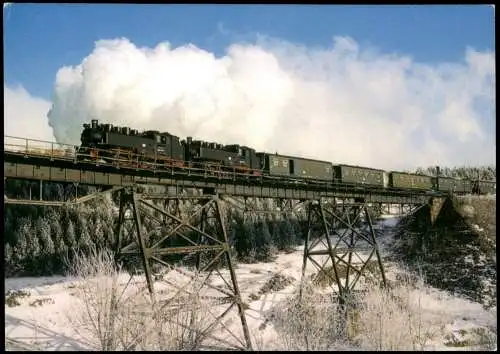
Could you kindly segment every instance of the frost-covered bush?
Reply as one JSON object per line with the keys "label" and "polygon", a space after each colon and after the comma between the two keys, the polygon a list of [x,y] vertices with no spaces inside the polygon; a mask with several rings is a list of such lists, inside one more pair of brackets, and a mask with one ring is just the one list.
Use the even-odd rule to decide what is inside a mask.
{"label": "frost-covered bush", "polygon": [[127,351],[158,350],[197,350],[201,343],[201,334],[207,315],[207,308],[199,295],[200,278],[196,278],[186,289],[189,294],[169,294],[170,306],[152,302],[144,282],[137,282],[129,275],[123,273],[120,267],[116,265],[113,254],[106,250],[97,251],[94,247],[87,254],[79,253],[74,257],[70,272],[76,281],[74,302],[67,314],[68,320],[75,332],[89,343],[93,349],[103,351],[123,350]]}

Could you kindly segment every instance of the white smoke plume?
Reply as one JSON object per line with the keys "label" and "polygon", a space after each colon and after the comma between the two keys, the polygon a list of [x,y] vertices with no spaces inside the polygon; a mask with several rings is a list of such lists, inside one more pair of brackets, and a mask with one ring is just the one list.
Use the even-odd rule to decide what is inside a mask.
{"label": "white smoke plume", "polygon": [[4,85],[4,134],[8,136],[20,137],[48,141],[55,141],[53,130],[49,125],[47,114],[51,108],[51,103],[43,99],[31,96],[21,85],[13,88]]}
{"label": "white smoke plume", "polygon": [[92,53],[77,66],[61,68],[57,74],[49,120],[58,141],[78,144],[82,124],[95,117],[101,122],[142,130],[149,129],[169,132],[183,138],[187,136],[225,144],[238,143],[263,151],[322,159],[338,163],[347,163],[386,169],[411,168],[437,164],[442,166],[495,164],[495,58],[492,52],[478,52],[468,47],[463,62],[432,64],[417,63],[407,56],[379,53],[375,48],[362,48],[350,37],[335,37],[330,48],[314,49],[261,36],[255,44],[235,44],[228,47],[225,57],[216,57],[211,53],[192,45],[172,48],[168,42],[159,44],[154,48],[139,48],[126,39],[98,40]]}

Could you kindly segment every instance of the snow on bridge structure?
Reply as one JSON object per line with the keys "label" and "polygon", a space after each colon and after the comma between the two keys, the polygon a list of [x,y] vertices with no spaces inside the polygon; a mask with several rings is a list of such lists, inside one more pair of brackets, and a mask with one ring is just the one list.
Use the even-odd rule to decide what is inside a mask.
{"label": "snow on bridge structure", "polygon": [[[205,330],[207,346],[228,346],[240,349],[251,349],[252,344],[231,254],[227,229],[228,207],[240,208],[247,219],[259,213],[281,214],[287,219],[302,212],[305,217],[303,230],[305,241],[302,272],[303,279],[307,265],[312,264],[331,278],[332,286],[341,299],[346,299],[359,280],[367,271],[368,265],[375,263],[380,275],[380,282],[385,283],[384,269],[377,243],[377,234],[373,227],[372,212],[374,208],[380,209],[385,205],[404,205],[408,214],[427,204],[431,205],[431,219],[435,221],[446,194],[412,190],[391,190],[364,186],[327,183],[317,184],[302,184],[286,179],[253,179],[237,174],[215,175],[208,171],[187,168],[183,171],[160,172],[131,167],[124,168],[97,161],[78,161],[74,148],[54,148],[54,143],[47,148],[30,149],[30,141],[26,140],[25,147],[12,150],[4,149],[4,179],[18,179],[39,181],[39,199],[20,199],[4,196],[4,204],[15,204],[57,206],[86,202],[105,193],[118,195],[120,204],[115,232],[117,242],[115,246],[116,259],[121,262],[131,258],[140,259],[152,299],[166,305],[170,301],[158,298],[159,277],[152,271],[160,266],[170,270],[169,256],[183,254],[196,255],[196,266],[193,272],[175,270],[193,279],[203,274],[202,286],[213,292],[216,306],[222,306],[214,317],[214,321]],[[236,310],[241,323],[239,335],[234,335],[230,329],[226,328],[239,344],[235,345],[211,334],[217,326],[227,327],[222,321],[232,310]],[[60,183],[70,185],[75,191],[75,198],[68,201],[43,200],[43,183]],[[79,185],[96,186],[102,191],[78,198]],[[276,208],[259,208],[256,198],[274,199]],[[181,212],[179,204],[188,201],[192,207],[188,216]],[[162,186],[163,193],[151,193],[146,190],[151,185]],[[216,287],[211,279],[215,274],[222,283]],[[359,257],[359,250],[367,251],[368,257]],[[181,292],[187,288],[169,284]],[[221,264],[226,265],[227,271],[218,269]],[[153,234],[147,230],[159,229],[159,233]],[[327,267],[334,272],[326,272]]]}

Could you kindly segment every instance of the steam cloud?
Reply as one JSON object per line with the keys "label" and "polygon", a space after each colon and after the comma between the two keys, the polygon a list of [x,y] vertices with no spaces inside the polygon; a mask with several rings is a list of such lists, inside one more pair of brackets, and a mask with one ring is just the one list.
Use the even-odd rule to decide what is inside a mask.
{"label": "steam cloud", "polygon": [[51,107],[51,103],[43,99],[31,96],[22,86],[12,88],[4,85],[4,134],[8,136],[22,137],[47,141],[55,141],[54,135],[53,131],[48,122],[47,113]]}
{"label": "steam cloud", "polygon": [[483,53],[467,48],[464,62],[433,64],[416,63],[410,57],[376,52],[375,48],[362,48],[350,37],[335,37],[330,48],[314,49],[261,36],[255,44],[234,44],[228,48],[226,56],[218,58],[211,53],[191,45],[173,48],[166,42],[151,48],[139,48],[126,39],[102,40],[97,42],[94,51],[77,66],[61,68],[57,74],[52,108],[47,116],[57,141],[78,144],[83,123],[95,118],[103,122],[144,130],[149,129],[169,132],[183,138],[187,136],[226,144],[237,143],[253,147],[257,150],[322,159],[338,163],[356,164],[387,169],[399,169],[438,164],[442,166],[495,164],[495,90],[494,52]]}

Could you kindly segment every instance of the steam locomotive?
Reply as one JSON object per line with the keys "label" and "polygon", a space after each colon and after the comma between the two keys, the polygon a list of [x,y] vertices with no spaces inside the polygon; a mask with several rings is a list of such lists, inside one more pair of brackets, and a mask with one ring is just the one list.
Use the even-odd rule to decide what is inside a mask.
{"label": "steam locomotive", "polygon": [[97,120],[92,120],[90,124],[84,124],[81,136],[81,145],[79,151],[82,155],[86,155],[103,162],[110,162],[119,161],[125,167],[127,161],[132,162],[139,161],[145,165],[160,164],[166,167],[183,167],[212,169],[257,175],[261,175],[260,166],[260,161],[254,149],[245,146],[235,145],[224,145],[213,142],[207,142],[199,140],[193,140],[191,136],[182,141],[177,137],[167,132],[151,131],[140,132],[128,127],[117,127],[110,124],[99,124]]}
{"label": "steam locomotive", "polygon": [[168,169],[196,168],[215,173],[230,172],[248,176],[259,176],[263,178],[288,178],[300,183],[336,183],[397,189],[409,189],[463,193],[496,194],[496,181],[467,180],[444,177],[434,177],[393,171],[389,172],[377,169],[339,164],[334,165],[330,162],[261,152],[249,147],[236,144],[230,145],[194,140],[190,136],[183,140],[169,133],[149,130],[141,132],[127,127],[120,127],[109,124],[99,124],[98,120],[94,119],[89,123],[83,124],[83,130],[81,134],[81,145],[78,151],[79,159],[97,161],[121,167],[131,167],[147,169]]}

